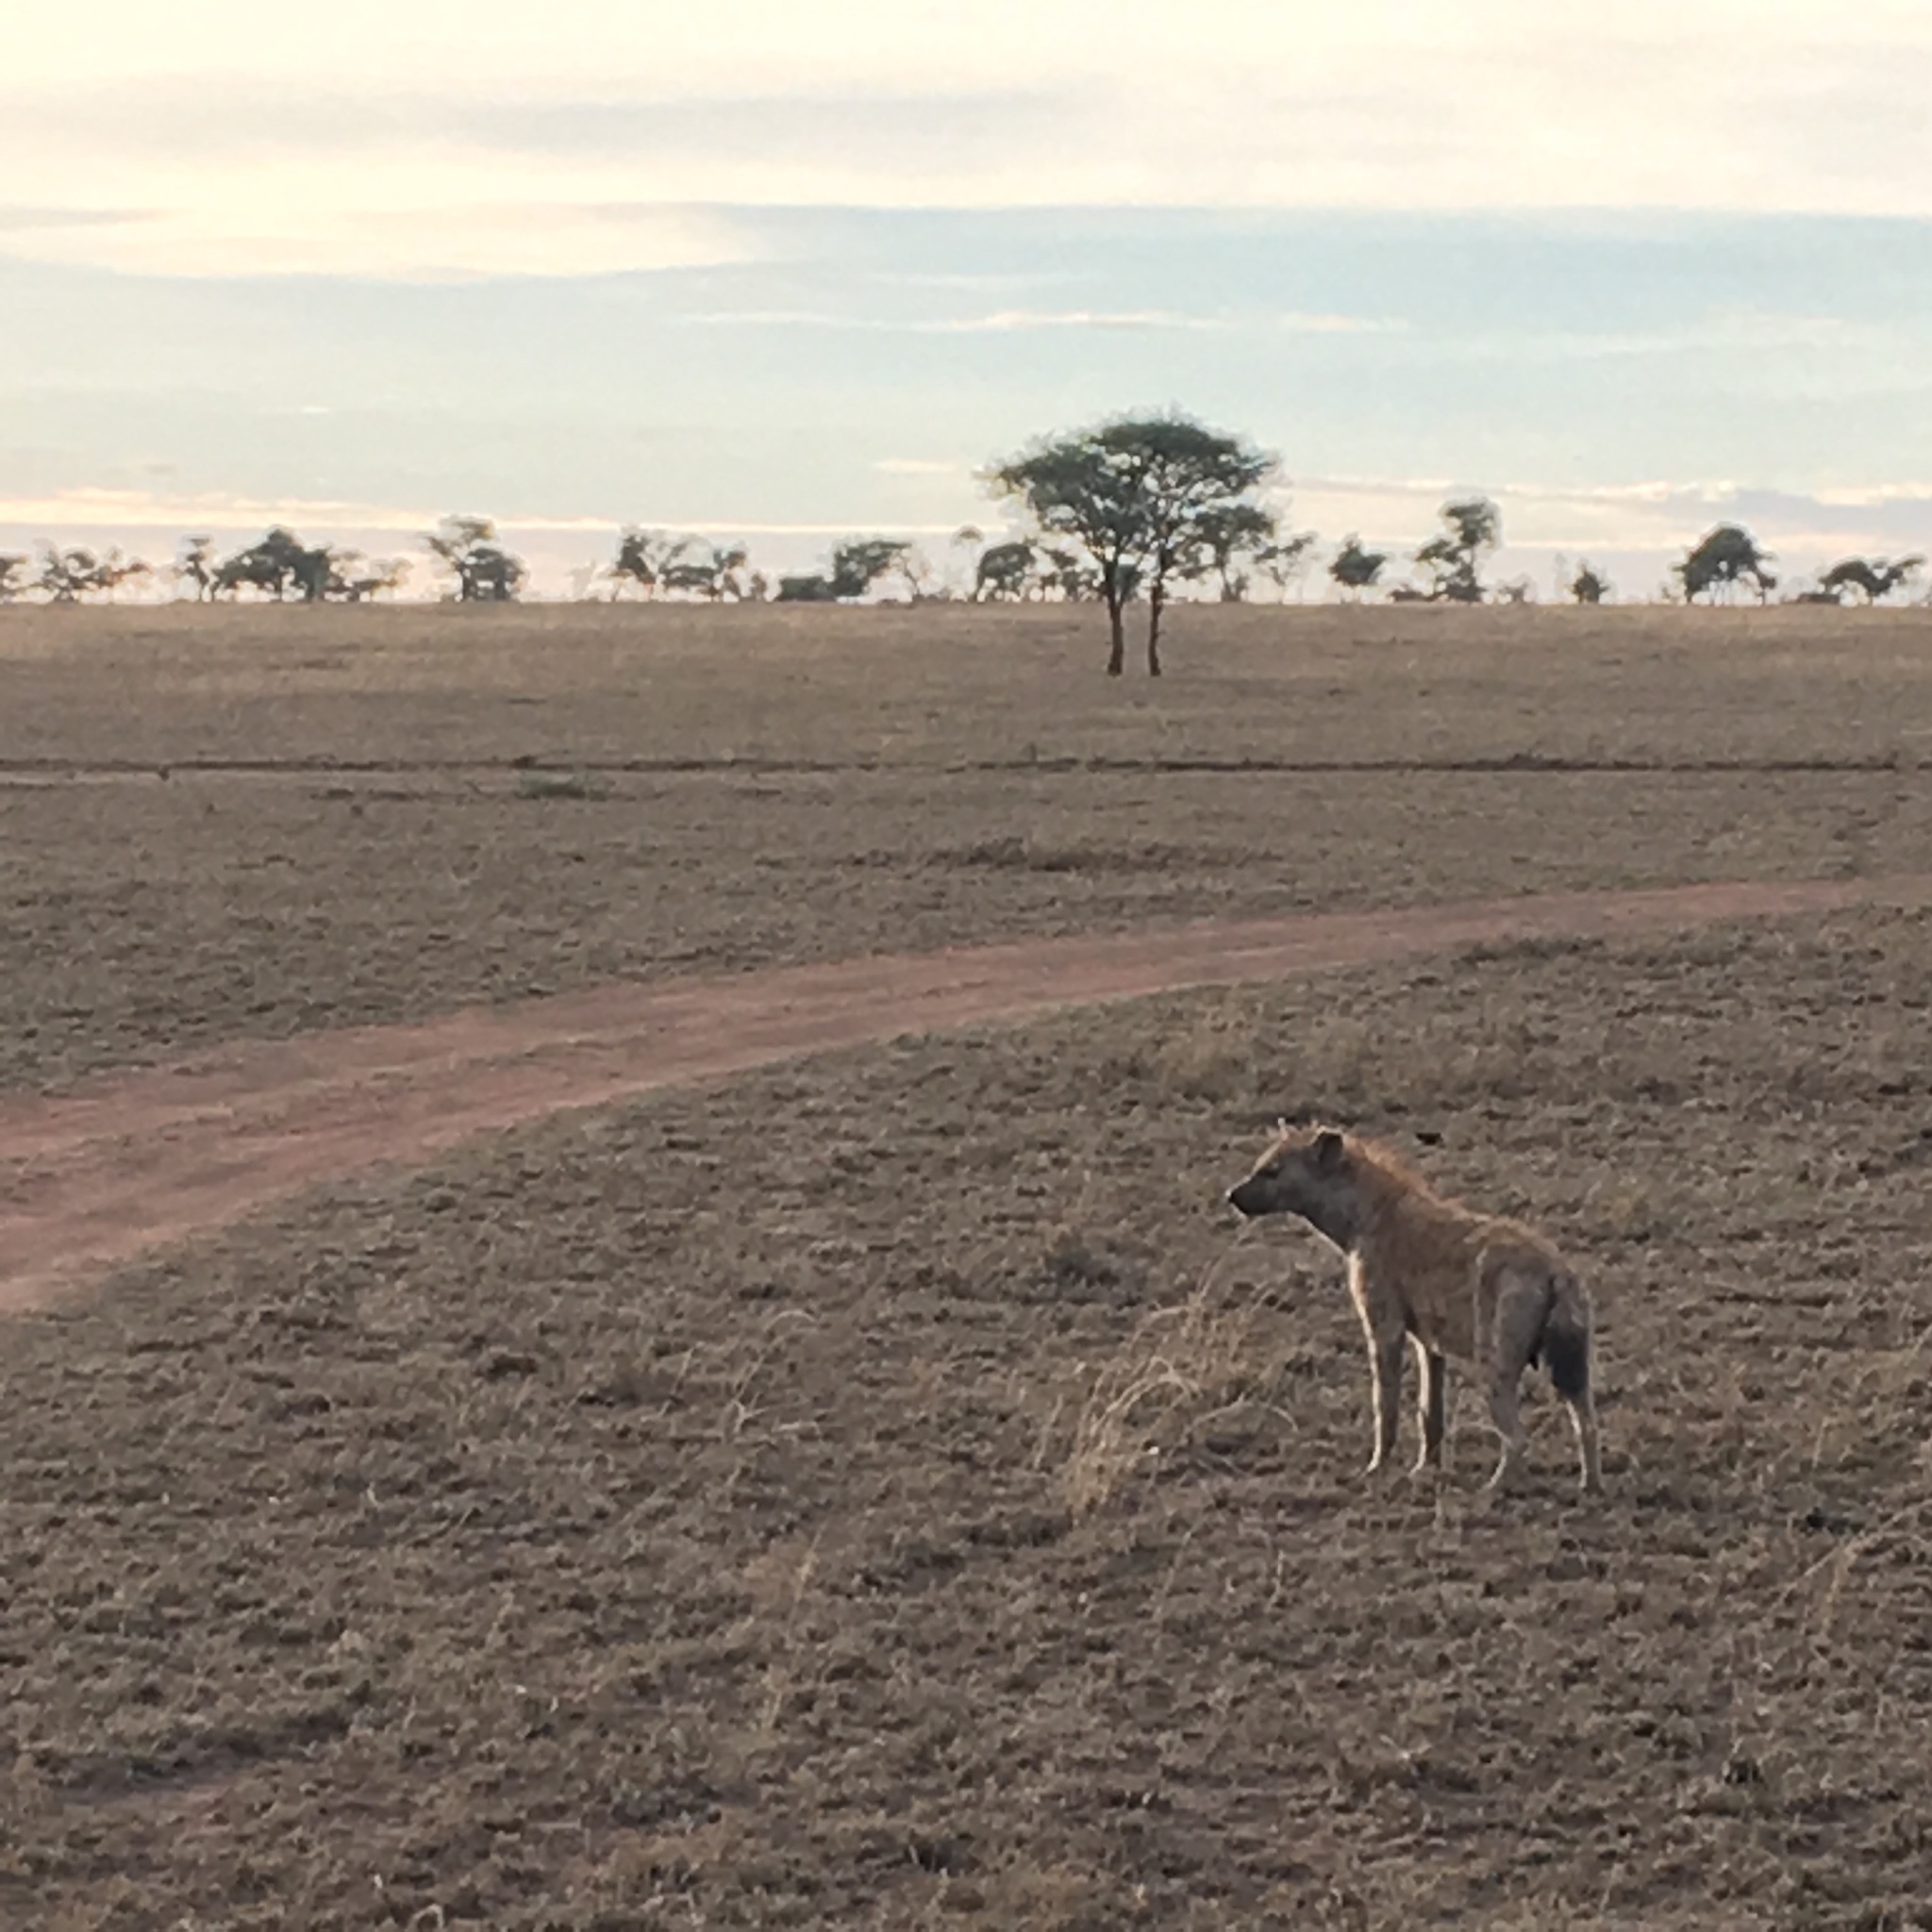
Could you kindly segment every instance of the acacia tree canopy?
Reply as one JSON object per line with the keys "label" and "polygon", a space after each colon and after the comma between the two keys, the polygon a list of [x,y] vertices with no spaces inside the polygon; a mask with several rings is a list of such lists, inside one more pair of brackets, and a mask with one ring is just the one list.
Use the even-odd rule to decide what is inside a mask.
{"label": "acacia tree canopy", "polygon": [[435,557],[457,576],[457,601],[513,602],[527,575],[525,564],[500,545],[492,520],[484,517],[458,515],[443,518],[436,532],[427,534],[423,541]]}
{"label": "acacia tree canopy", "polygon": [[1501,544],[1501,514],[1497,506],[1487,497],[1474,496],[1447,501],[1439,512],[1445,531],[1423,545],[1416,555],[1416,563],[1430,575],[1429,597],[1436,600],[1474,604],[1482,602],[1485,591],[1479,575],[1482,559]]}
{"label": "acacia tree canopy", "polygon": [[1837,601],[1843,602],[1848,595],[1859,602],[1874,606],[1907,586],[1925,562],[1922,556],[1914,555],[1896,559],[1851,558],[1832,566],[1820,576],[1820,588]]}
{"label": "acacia tree canopy", "polygon": [[123,582],[150,574],[150,566],[139,559],[125,558],[117,546],[99,553],[85,547],[42,543],[34,585],[56,603],[72,603],[97,591],[110,594]]}
{"label": "acacia tree canopy", "polygon": [[1273,518],[1252,495],[1275,472],[1276,458],[1186,415],[1116,419],[1089,429],[1052,437],[987,472],[982,479],[993,493],[1021,503],[1044,534],[1075,542],[1091,560],[1110,621],[1109,675],[1121,675],[1124,663],[1124,607],[1138,589],[1149,602],[1148,674],[1160,675],[1159,629],[1170,584],[1203,575],[1213,566],[1215,535],[1238,527],[1243,541],[1273,535]]}
{"label": "acacia tree canopy", "polygon": [[1688,602],[1702,596],[1714,600],[1721,592],[1727,593],[1741,582],[1753,586],[1758,602],[1763,603],[1778,580],[1769,567],[1771,559],[1745,529],[1737,525],[1720,524],[1706,535],[1674,569]]}
{"label": "acacia tree canopy", "polygon": [[1328,575],[1340,587],[1358,596],[1361,591],[1374,586],[1389,559],[1387,554],[1369,550],[1364,546],[1358,534],[1351,533],[1344,538],[1328,567]]}
{"label": "acacia tree canopy", "polygon": [[1610,594],[1611,587],[1608,578],[1583,560],[1569,586],[1571,595],[1579,605],[1601,605]]}

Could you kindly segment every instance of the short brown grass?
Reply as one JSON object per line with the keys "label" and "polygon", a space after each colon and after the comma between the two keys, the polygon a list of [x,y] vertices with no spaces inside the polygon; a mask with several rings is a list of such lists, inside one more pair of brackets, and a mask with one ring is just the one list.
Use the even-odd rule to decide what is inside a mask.
{"label": "short brown grass", "polygon": [[[1932,849],[1932,792],[1909,767],[1913,745],[1932,746],[1932,621],[1920,614],[1562,612],[1187,609],[1161,684],[1099,676],[1090,612],[951,608],[728,611],[596,606],[506,610],[0,609],[0,876],[15,942],[0,985],[0,1086],[52,1079],[247,1037],[408,1017],[599,980],[1172,921],[1706,877],[1909,871]],[[1177,1091],[1233,1091],[1242,1075],[1224,1041],[1160,1042]],[[1504,1036],[1462,1052],[1508,1054]]]}
{"label": "short brown grass", "polygon": [[[1015,1035],[910,1041],[466,1148],[434,1176],[379,1175],[135,1270],[90,1303],[9,1326],[0,1360],[0,1681],[12,1731],[0,1771],[0,1924],[545,1926],[1377,1926],[1383,1924],[1907,1926],[1932,1892],[1926,1827],[1927,1139],[1926,921],[1875,913],[1624,950],[1537,950],[1073,1014]],[[1925,616],[1182,611],[1167,680],[1107,684],[1088,612],[0,612],[0,758],[49,760],[0,791],[0,1085],[604,978],[1150,921],[1678,878],[1922,868],[1932,842]],[[1271,1234],[1236,1247],[1219,1195],[1226,1149],[1305,1107],[1429,1149],[1446,1186],[1551,1227],[1601,1284],[1612,1500],[1584,1521],[1554,1487],[1503,1524],[1357,1490],[1361,1342],[1326,1261]],[[516,794],[521,770],[582,775],[608,794],[537,804]],[[1241,760],[1373,758],[1374,775],[1242,769]],[[197,776],[199,755],[316,767]]]}
{"label": "short brown grass", "polygon": [[[11,1326],[0,1372],[1,1528],[13,1554],[0,1625],[14,1754],[0,1771],[0,1922],[101,1924],[142,1910],[233,1926],[446,1921],[581,1932],[631,1921],[807,1926],[1369,1924],[1904,1924],[1932,1888],[1932,1843],[1920,1820],[1932,1672],[1924,1647],[1927,1270],[1927,918],[1871,912],[1626,949],[1595,947],[1073,1012],[1015,1033],[910,1041],[506,1136],[422,1176],[378,1175],[135,1272],[91,1303]],[[1531,1400],[1540,1476],[1501,1518],[1408,1487],[1361,1489],[1361,1341],[1328,1256],[1273,1224],[1238,1238],[1219,1188],[1265,1096],[1316,1091],[1331,1068],[1353,1069],[1365,1104],[1439,1135],[1425,1164],[1459,1195],[1514,1205],[1574,1249],[1600,1294],[1609,1498],[1573,1507],[1561,1411]],[[1239,1040],[1244,1076],[1224,1099],[1176,1092],[1159,1065],[1164,1040]],[[1487,1431],[1466,1401],[1450,1417],[1452,1472],[1487,1471]],[[1591,1196],[1601,1176],[1670,1205],[1661,1229]],[[1527,1042],[1506,1090],[1473,1078],[1487,1040]],[[1362,1029],[1428,1050],[1361,1056]]]}

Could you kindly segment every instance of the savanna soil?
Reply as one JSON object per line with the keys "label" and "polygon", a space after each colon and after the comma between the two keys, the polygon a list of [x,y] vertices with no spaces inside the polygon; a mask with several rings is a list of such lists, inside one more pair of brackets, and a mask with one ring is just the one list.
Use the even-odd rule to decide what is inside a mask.
{"label": "savanna soil", "polygon": [[638,977],[1176,921],[1707,878],[1869,875],[1925,869],[1932,841],[1932,619],[1922,613],[1182,609],[1165,679],[1101,677],[1093,612],[1062,608],[751,609],[570,606],[514,609],[0,609],[0,1087],[41,1085],[209,1047]]}
{"label": "savanna soil", "polygon": [[[125,1273],[94,1299],[8,1324],[0,1380],[8,1590],[0,1599],[0,1923],[52,1926],[1268,1925],[1912,1926],[1932,1900],[1932,918],[1871,910],[1631,948],[1542,944],[1245,992],[1171,997],[826,1059],[479,1142],[422,1174],[374,1178]],[[1238,1233],[1219,1201],[1278,1110],[1306,1106],[1391,1136],[1445,1186],[1546,1224],[1584,1266],[1599,1302],[1608,1498],[1581,1507],[1561,1412],[1541,1395],[1524,1492],[1486,1509],[1474,1493],[1491,1456],[1465,1377],[1441,1487],[1366,1483],[1365,1368],[1332,1262],[1283,1227]]]}

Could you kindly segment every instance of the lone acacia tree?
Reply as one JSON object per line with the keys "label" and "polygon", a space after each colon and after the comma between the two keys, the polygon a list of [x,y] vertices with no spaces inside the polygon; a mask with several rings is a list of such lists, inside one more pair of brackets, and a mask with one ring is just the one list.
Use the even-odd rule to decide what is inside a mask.
{"label": "lone acacia tree", "polygon": [[1124,672],[1124,606],[1142,590],[1149,606],[1147,665],[1149,675],[1160,675],[1159,633],[1171,584],[1202,575],[1212,566],[1216,538],[1239,516],[1241,541],[1262,541],[1274,532],[1273,517],[1252,497],[1276,468],[1275,457],[1182,414],[1112,420],[1091,428],[1052,437],[987,472],[982,479],[996,495],[1021,502],[1044,534],[1075,542],[1091,560],[1109,620],[1108,676]]}

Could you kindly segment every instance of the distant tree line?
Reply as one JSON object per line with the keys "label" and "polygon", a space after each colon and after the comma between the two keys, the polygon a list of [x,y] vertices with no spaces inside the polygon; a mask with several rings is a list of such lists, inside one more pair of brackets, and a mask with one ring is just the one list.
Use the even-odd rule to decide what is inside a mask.
{"label": "distant tree line", "polygon": [[[1147,672],[1159,675],[1161,625],[1170,601],[1190,590],[1241,603],[1265,585],[1285,598],[1316,563],[1316,534],[1288,531],[1264,493],[1279,475],[1276,456],[1181,413],[1117,419],[1043,439],[981,474],[983,486],[1015,513],[1017,526],[993,539],[968,525],[954,536],[954,562],[943,571],[909,541],[857,536],[835,545],[823,570],[772,578],[751,565],[747,549],[654,528],[624,528],[613,561],[587,573],[580,593],[595,597],[791,603],[854,602],[883,591],[911,600],[1098,602],[1108,616],[1110,675],[1124,670],[1127,609],[1144,608]],[[185,538],[163,571],[119,552],[41,542],[33,557],[0,555],[0,603],[29,595],[57,605],[112,595],[125,583],[166,575],[192,599],[352,604],[394,593],[410,572],[407,558],[374,558],[278,528],[225,557],[207,534]],[[1344,599],[1461,605],[1530,602],[1534,591],[1526,578],[1491,584],[1483,573],[1503,541],[1500,508],[1489,497],[1470,493],[1442,504],[1438,532],[1414,550],[1407,581],[1385,583],[1392,557],[1349,532],[1328,558],[1325,573]],[[1724,522],[1706,534],[1674,568],[1659,595],[1683,604],[1770,601],[1778,584],[1773,558],[1741,525]],[[421,539],[453,602],[514,602],[528,573],[484,516],[450,516]],[[1841,606],[1877,606],[1914,585],[1924,558],[1842,558],[1786,601]],[[1614,590],[1602,571],[1582,560],[1559,589],[1579,605],[1608,602]]]}

